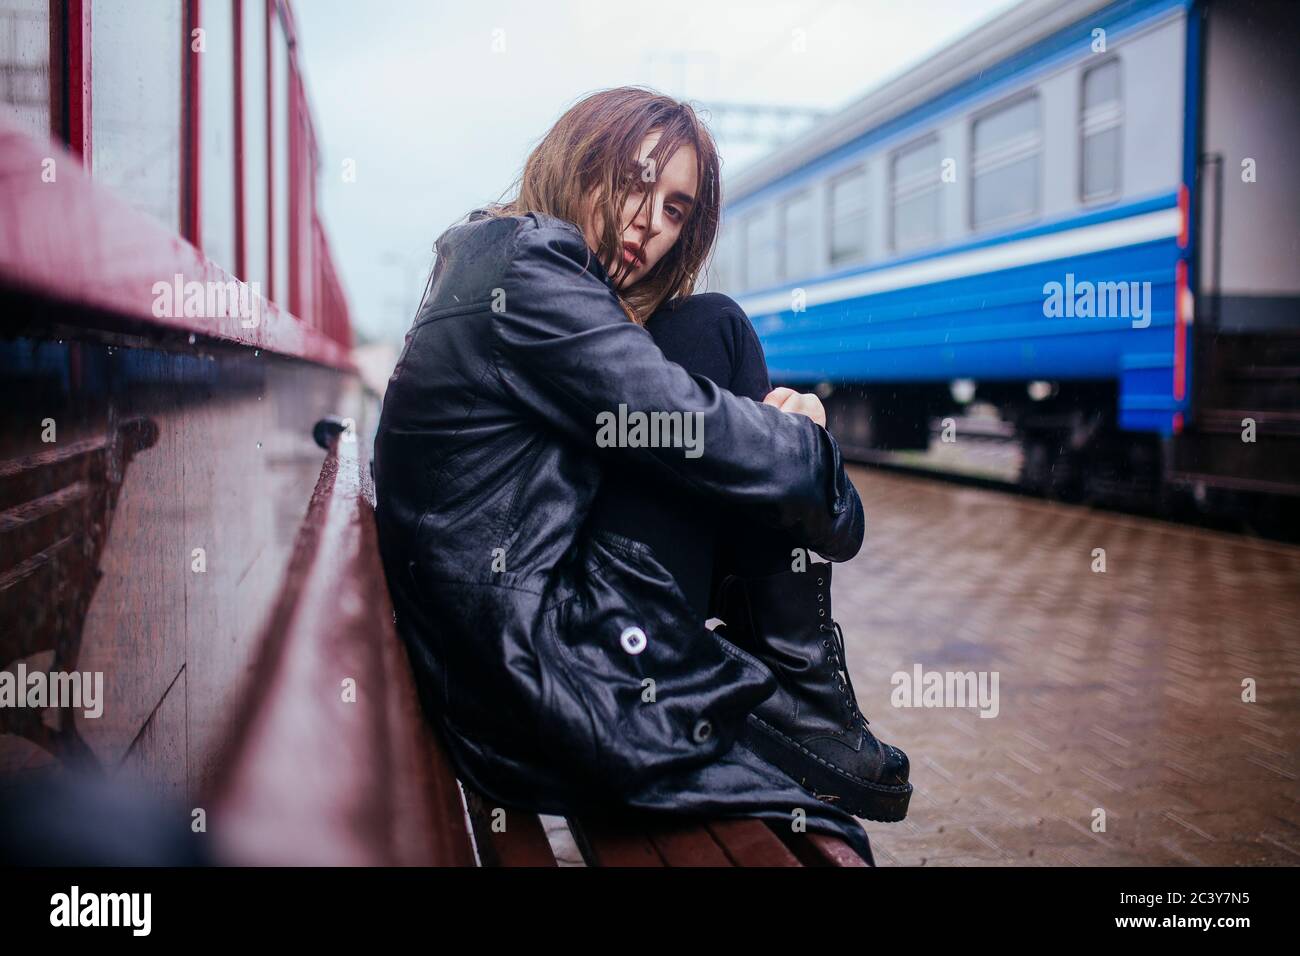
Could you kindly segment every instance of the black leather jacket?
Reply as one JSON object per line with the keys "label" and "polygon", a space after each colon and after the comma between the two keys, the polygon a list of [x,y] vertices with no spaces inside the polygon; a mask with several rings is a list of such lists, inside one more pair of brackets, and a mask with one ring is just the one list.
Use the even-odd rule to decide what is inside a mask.
{"label": "black leather jacket", "polygon": [[[745,714],[774,691],[775,679],[758,660],[706,629],[648,545],[610,532],[592,532],[585,520],[602,478],[603,464],[621,456],[661,480],[666,491],[729,501],[769,526],[796,530],[809,547],[831,561],[845,561],[859,552],[864,534],[863,509],[831,434],[811,420],[731,393],[666,359],[647,331],[629,321],[617,303],[610,278],[573,223],[541,214],[496,218],[480,210],[439,237],[434,278],[409,333],[384,399],[374,456],[379,537],[400,633],[410,653],[426,711],[439,722],[461,777],[498,804],[557,814],[626,807],[721,816],[742,814],[786,820],[802,807],[809,827],[839,833],[863,849],[866,837],[854,819],[804,792],[790,778],[734,742]],[[600,448],[597,414],[627,410],[702,412],[704,453],[692,459],[680,448]]]}

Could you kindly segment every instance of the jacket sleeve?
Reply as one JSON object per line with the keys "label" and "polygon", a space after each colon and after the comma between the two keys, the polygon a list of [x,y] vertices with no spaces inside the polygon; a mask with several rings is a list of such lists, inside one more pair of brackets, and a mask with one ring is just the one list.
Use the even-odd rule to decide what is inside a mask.
{"label": "jacket sleeve", "polygon": [[[832,561],[849,560],[860,550],[865,530],[862,502],[845,472],[839,447],[828,431],[814,421],[732,393],[666,359],[648,331],[628,320],[611,289],[589,269],[589,249],[576,227],[554,220],[522,217],[502,283],[500,306],[491,309],[500,378],[507,393],[536,417],[594,453],[626,456],[679,488],[751,509],[758,521],[798,533],[815,552]],[[699,440],[698,457],[689,457],[683,447],[608,447],[598,439],[598,416],[607,411],[617,418],[622,404],[628,413],[679,412],[694,416]]]}

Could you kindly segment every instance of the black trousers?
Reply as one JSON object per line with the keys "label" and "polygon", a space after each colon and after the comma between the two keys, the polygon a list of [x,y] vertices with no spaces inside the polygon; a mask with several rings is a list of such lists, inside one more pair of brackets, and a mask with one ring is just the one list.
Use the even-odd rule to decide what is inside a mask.
{"label": "black trousers", "polygon": [[[712,599],[723,576],[728,573],[755,575],[772,574],[790,567],[793,549],[801,545],[794,537],[760,525],[731,509],[650,480],[622,465],[610,469],[593,506],[592,527],[613,531],[648,544],[669,571],[702,621],[713,615]],[[662,307],[646,322],[646,328],[667,358],[694,374],[704,376],[733,393],[760,402],[772,390],[766,361],[759,341],[747,316],[725,295],[706,293],[678,299],[676,305]]]}

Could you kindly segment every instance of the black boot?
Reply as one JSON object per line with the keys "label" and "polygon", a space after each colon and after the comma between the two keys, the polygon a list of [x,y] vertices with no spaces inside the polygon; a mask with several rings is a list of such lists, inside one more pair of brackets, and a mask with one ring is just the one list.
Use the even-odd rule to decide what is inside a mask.
{"label": "black boot", "polygon": [[908,758],[901,750],[878,740],[867,727],[868,721],[859,709],[844,659],[843,630],[830,616],[831,563],[810,563],[804,571],[786,571],[762,577],[730,575],[722,580],[715,601],[716,614],[726,623],[725,638],[761,659],[778,679],[779,689],[749,715],[741,739],[759,755],[783,770],[816,796],[862,818],[886,823],[904,819],[912,791]]}

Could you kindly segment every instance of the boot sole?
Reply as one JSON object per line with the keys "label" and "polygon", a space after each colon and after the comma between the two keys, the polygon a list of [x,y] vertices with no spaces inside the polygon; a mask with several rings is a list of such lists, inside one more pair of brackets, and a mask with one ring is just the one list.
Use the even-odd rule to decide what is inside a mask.
{"label": "boot sole", "polygon": [[905,819],[913,788],[911,784],[889,785],[872,782],[840,770],[760,718],[750,713],[740,739],[759,756],[781,769],[817,798],[841,808],[856,817],[878,822],[897,822]]}

